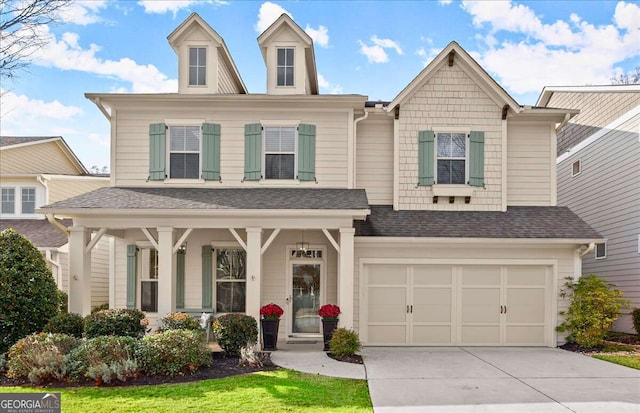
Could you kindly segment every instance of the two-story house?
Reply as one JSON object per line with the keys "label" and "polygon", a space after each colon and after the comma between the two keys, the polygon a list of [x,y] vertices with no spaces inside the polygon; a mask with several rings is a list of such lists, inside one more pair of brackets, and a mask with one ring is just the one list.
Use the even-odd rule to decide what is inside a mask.
{"label": "two-story house", "polygon": [[[32,242],[42,253],[50,269],[59,289],[69,292],[69,272],[68,227],[73,223],[69,220],[57,220],[36,211],[42,206],[100,188],[109,185],[109,178],[90,174],[62,137],[22,137],[0,136],[0,187],[2,203],[0,209],[0,231],[11,227]],[[97,246],[91,258],[91,307],[109,302],[109,241],[106,237]]]}
{"label": "two-story house", "polygon": [[[624,297],[630,300],[632,308],[640,306],[640,85],[608,85],[610,86],[544,87],[538,102],[538,106],[563,107],[581,110],[578,115],[562,123],[558,129],[557,172],[558,180],[558,204],[569,207],[604,237],[606,242],[598,243],[592,252],[583,257],[583,274],[596,274],[624,292]],[[623,316],[619,318],[614,327],[617,331],[635,332],[628,310],[623,310]]]}
{"label": "two-story house", "polygon": [[369,102],[363,95],[320,95],[312,40],[289,16],[283,15],[257,38],[266,66],[266,94],[249,94],[221,36],[194,13],[167,38],[178,56],[179,88],[178,93],[136,94],[87,93],[111,123],[111,186],[41,208],[51,215],[71,218],[71,310],[88,312],[89,288],[85,277],[91,255],[91,231],[116,237],[115,293],[117,306],[143,309],[151,319],[173,310],[246,313],[259,319],[259,307],[272,301],[285,309],[279,340],[307,341],[321,336],[318,307],[328,302],[341,306],[340,325],[355,328],[367,345],[515,345],[556,346],[558,312],[569,304],[557,295],[565,277],[580,273],[581,255],[602,238],[567,208],[556,207],[555,124],[578,111],[520,106],[455,42],[450,43],[392,102]]}

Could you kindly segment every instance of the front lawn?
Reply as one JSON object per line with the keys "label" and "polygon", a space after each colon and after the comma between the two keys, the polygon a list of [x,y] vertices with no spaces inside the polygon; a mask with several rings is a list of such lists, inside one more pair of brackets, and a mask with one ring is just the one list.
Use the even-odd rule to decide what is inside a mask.
{"label": "front lawn", "polygon": [[628,367],[634,368],[640,370],[640,355],[621,355],[601,354],[593,355],[593,357],[599,359],[618,364]]}
{"label": "front lawn", "polygon": [[45,389],[30,387],[0,387],[0,392],[61,392],[63,412],[180,412],[290,412],[371,412],[372,408],[366,380],[338,379],[281,369],[219,379],[181,384],[146,386],[114,387],[105,388],[83,387],[56,389],[49,388]]}

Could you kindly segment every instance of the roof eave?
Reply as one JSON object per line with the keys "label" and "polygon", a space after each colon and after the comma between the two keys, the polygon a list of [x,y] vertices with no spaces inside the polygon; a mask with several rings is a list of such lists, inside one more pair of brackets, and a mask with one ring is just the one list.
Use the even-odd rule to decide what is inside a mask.
{"label": "roof eave", "polygon": [[357,242],[372,243],[392,243],[396,242],[409,243],[457,244],[466,243],[499,244],[533,244],[542,246],[549,245],[580,245],[606,242],[606,238],[492,238],[480,237],[476,238],[468,237],[413,237],[409,236],[405,237],[377,236],[355,236]]}

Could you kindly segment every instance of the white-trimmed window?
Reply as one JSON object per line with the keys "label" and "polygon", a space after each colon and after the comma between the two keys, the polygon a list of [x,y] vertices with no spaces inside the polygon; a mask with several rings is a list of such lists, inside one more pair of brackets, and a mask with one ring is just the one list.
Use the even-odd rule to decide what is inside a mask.
{"label": "white-trimmed window", "polygon": [[21,188],[21,214],[35,214],[36,196],[36,188]]}
{"label": "white-trimmed window", "polygon": [[602,259],[606,258],[606,254],[607,250],[606,243],[597,243],[595,246],[595,259]]}
{"label": "white-trimmed window", "polygon": [[139,252],[140,259],[138,260],[140,279],[139,278],[140,286],[140,300],[140,309],[145,312],[158,312],[158,256],[157,251],[153,248],[141,248]]}
{"label": "white-trimmed window", "polygon": [[296,144],[296,126],[266,126],[264,129],[264,171],[263,176],[267,179],[294,179],[296,168],[296,155],[297,151]]}
{"label": "white-trimmed window", "polygon": [[294,86],[294,48],[277,48],[277,86]]}
{"label": "white-trimmed window", "polygon": [[467,156],[466,133],[436,133],[436,178],[435,180],[437,184],[466,184],[467,180]]}
{"label": "white-trimmed window", "polygon": [[200,175],[201,128],[202,126],[169,126],[169,179],[198,179]]}
{"label": "white-trimmed window", "polygon": [[15,188],[1,188],[1,212],[4,214],[15,214]]}
{"label": "white-trimmed window", "polygon": [[246,304],[246,252],[240,248],[230,247],[214,248],[214,255],[215,263],[214,267],[216,311],[217,313],[245,312]]}
{"label": "white-trimmed window", "polygon": [[190,47],[189,50],[189,86],[202,86],[206,85],[206,48],[202,47]]}
{"label": "white-trimmed window", "polygon": [[581,172],[581,160],[579,159],[572,163],[572,177],[574,177],[580,174]]}

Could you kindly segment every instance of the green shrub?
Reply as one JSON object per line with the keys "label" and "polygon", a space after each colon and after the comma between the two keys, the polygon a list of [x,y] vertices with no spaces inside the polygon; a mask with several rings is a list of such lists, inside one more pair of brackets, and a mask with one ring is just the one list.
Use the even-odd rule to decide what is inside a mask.
{"label": "green shrub", "polygon": [[68,313],[68,294],[65,292],[61,290],[57,290],[58,308],[58,313],[61,314]]}
{"label": "green shrub", "polygon": [[142,365],[142,370],[147,374],[173,376],[180,374],[191,373],[203,366],[211,364],[211,350],[203,340],[200,332],[185,330],[170,330],[163,332],[145,336],[142,340],[142,346],[139,359]]}
{"label": "green shrub", "polygon": [[622,298],[622,292],[616,289],[612,290],[606,282],[594,275],[580,277],[576,283],[572,277],[568,277],[564,287],[560,293],[561,298],[570,297],[572,301],[568,311],[559,313],[567,318],[556,328],[560,332],[568,332],[567,341],[574,342],[583,347],[593,347],[601,345],[606,337],[607,332],[619,316],[621,309],[629,307],[628,301]]}
{"label": "green shrub", "polygon": [[92,380],[98,384],[109,383],[113,380],[125,381],[139,375],[138,363],[136,358],[142,347],[141,339],[123,336],[101,336],[86,340],[72,351],[68,357],[68,372],[71,380],[76,381]]}
{"label": "green shrub", "polygon": [[195,318],[186,313],[169,313],[161,318],[161,321],[159,331],[164,331],[181,329],[185,330],[202,331],[200,324]]}
{"label": "green shrub", "polygon": [[0,353],[0,374],[4,374],[6,372],[7,366],[6,354],[2,353],[1,355]]}
{"label": "green shrub", "polygon": [[70,335],[78,338],[82,338],[84,325],[82,316],[74,313],[62,313],[50,319],[46,326],[44,328],[44,332],[51,333],[58,333]]}
{"label": "green shrub", "polygon": [[354,331],[343,328],[338,328],[334,330],[331,340],[329,342],[330,352],[337,356],[348,356],[356,354],[361,348],[361,344],[358,335]]}
{"label": "green shrub", "polygon": [[86,316],[84,320],[84,334],[86,338],[91,338],[110,335],[136,337],[142,337],[145,333],[145,326],[142,321],[146,318],[144,313],[135,309],[110,309],[106,310],[102,310]]}
{"label": "green shrub", "polygon": [[14,343],[30,334],[41,331],[49,320],[58,313],[58,303],[57,288],[51,273],[37,248],[28,240],[10,228],[0,232],[0,353],[5,353]]}
{"label": "green shrub", "polygon": [[226,314],[217,318],[213,323],[213,329],[217,342],[227,355],[240,357],[240,350],[249,343],[256,343],[258,339],[258,332],[256,320],[250,316],[242,314]]}
{"label": "green shrub", "polygon": [[634,308],[631,313],[634,328],[637,334],[640,335],[640,308]]}
{"label": "green shrub", "polygon": [[32,383],[37,384],[52,380],[63,380],[67,374],[67,355],[79,345],[79,340],[72,336],[61,334],[38,333],[30,335],[20,340],[10,348],[7,376],[11,378],[26,378]]}
{"label": "green shrub", "polygon": [[109,309],[109,305],[108,303],[104,303],[104,304],[99,305],[92,308],[91,313],[91,314],[95,314],[96,312]]}

